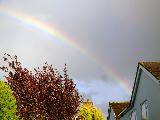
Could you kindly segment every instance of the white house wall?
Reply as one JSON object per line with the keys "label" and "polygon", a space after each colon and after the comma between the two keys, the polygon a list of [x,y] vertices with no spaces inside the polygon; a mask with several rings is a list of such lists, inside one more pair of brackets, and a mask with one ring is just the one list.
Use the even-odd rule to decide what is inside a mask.
{"label": "white house wall", "polygon": [[109,120],[116,120],[114,116],[114,113],[112,108],[111,111]]}
{"label": "white house wall", "polygon": [[136,110],[137,118],[137,120],[141,120],[141,107],[140,103],[141,105],[146,99],[148,102],[148,108],[149,120],[160,120],[160,85],[156,82],[148,75],[146,74],[149,74],[143,71],[142,72],[140,78],[139,86],[138,87],[138,91],[137,91],[135,100],[134,107],[129,111],[122,117],[121,118],[120,120],[129,120],[130,113],[134,110]]}

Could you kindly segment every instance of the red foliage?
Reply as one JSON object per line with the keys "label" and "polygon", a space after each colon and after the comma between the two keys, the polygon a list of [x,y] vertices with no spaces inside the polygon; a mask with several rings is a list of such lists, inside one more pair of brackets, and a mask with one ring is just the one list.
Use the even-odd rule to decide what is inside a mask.
{"label": "red foliage", "polygon": [[75,87],[75,85],[71,79],[69,79],[67,72],[66,66],[65,64],[64,73],[64,77],[61,76],[57,71],[53,69],[52,65],[48,65],[46,61],[45,65],[44,65],[42,70],[38,69],[34,69],[34,72],[30,71],[29,71],[25,68],[22,67],[20,62],[17,60],[17,56],[12,57],[8,54],[5,54],[4,61],[8,63],[8,66],[6,66],[0,67],[0,69],[7,73],[9,73],[5,76],[8,82],[12,89],[17,101],[18,114],[19,118],[23,118],[22,117],[26,120],[32,119],[45,120],[70,120],[74,119],[74,118],[77,113],[79,109],[79,107],[82,101],[82,98]]}

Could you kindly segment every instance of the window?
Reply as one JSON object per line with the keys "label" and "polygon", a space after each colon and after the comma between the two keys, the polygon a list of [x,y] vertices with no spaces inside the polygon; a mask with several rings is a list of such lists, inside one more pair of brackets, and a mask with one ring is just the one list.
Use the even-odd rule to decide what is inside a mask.
{"label": "window", "polygon": [[130,120],[137,120],[136,111],[134,111],[136,110],[132,111],[130,118]]}
{"label": "window", "polygon": [[143,102],[142,106],[141,104],[141,108],[142,114],[141,112],[142,116],[142,120],[148,120],[148,105],[146,100],[145,102]]}

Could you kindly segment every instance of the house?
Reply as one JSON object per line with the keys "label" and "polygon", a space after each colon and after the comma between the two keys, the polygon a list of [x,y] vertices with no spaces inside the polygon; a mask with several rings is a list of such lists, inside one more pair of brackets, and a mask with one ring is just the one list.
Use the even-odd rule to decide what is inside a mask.
{"label": "house", "polygon": [[88,98],[84,103],[83,101],[83,104],[86,108],[91,109],[95,106],[93,106],[93,102],[91,102]]}
{"label": "house", "polygon": [[[119,114],[114,111],[113,112],[115,113],[109,112],[108,113],[110,117],[108,120],[148,120],[159,120],[160,118],[160,112],[159,114],[160,108],[160,103],[159,105],[160,99],[160,92],[159,94],[160,88],[160,62],[139,62],[138,65],[135,79],[134,86],[132,92],[131,99],[127,108],[126,108],[121,112]],[[115,114],[116,116],[112,116]],[[113,119],[111,118],[113,117]]]}
{"label": "house", "polygon": [[125,109],[129,106],[129,102],[112,102],[110,103],[109,101],[109,107],[108,112],[109,114],[107,115],[109,115],[107,119],[108,120],[115,120],[119,119],[119,116],[118,115]]}

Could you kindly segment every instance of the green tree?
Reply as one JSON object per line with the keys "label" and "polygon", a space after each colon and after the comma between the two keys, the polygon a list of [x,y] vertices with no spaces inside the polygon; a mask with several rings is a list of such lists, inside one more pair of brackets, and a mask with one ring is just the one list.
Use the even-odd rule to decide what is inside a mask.
{"label": "green tree", "polygon": [[17,108],[16,104],[16,100],[14,96],[12,95],[12,91],[8,84],[7,83],[0,80],[0,120],[17,120],[18,117],[16,115],[16,111],[17,113],[16,108]]}
{"label": "green tree", "polygon": [[79,116],[78,119],[81,120],[92,120],[92,112],[88,109],[90,108],[88,108],[83,105],[82,106],[79,112]]}
{"label": "green tree", "polygon": [[83,104],[79,112],[78,119],[79,120],[104,120],[103,114],[102,113],[99,109],[94,106],[90,108],[84,105]]}
{"label": "green tree", "polygon": [[92,116],[93,120],[104,120],[103,114],[102,113],[100,109],[96,108],[92,108]]}

